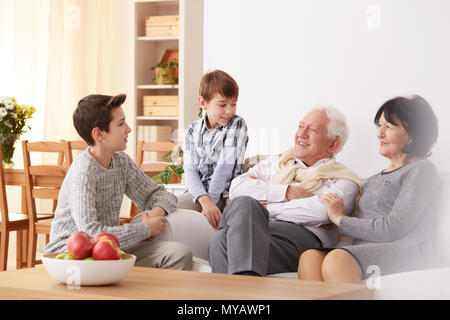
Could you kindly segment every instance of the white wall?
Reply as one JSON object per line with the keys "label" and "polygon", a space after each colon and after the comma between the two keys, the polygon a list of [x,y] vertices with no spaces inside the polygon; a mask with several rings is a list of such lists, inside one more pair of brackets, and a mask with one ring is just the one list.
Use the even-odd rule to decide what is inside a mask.
{"label": "white wall", "polygon": [[420,94],[429,101],[440,120],[440,136],[431,158],[441,171],[450,171],[450,163],[445,161],[450,154],[450,127],[444,123],[449,114],[450,58],[450,0],[285,0],[205,0],[204,71],[218,67],[231,74],[241,86],[237,113],[245,118],[251,130],[248,154],[281,152],[293,144],[293,136],[298,122],[309,108],[318,103],[328,103],[336,106],[346,114],[350,131],[350,137],[338,160],[353,168],[363,177],[367,177],[386,167],[388,161],[377,154],[378,145],[372,120],[379,106],[391,97],[408,94]]}

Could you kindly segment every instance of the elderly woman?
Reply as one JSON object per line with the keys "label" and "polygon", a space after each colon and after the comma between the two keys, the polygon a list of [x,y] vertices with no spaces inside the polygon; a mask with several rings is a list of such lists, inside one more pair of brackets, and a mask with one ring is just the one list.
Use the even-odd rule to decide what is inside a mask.
{"label": "elderly woman", "polygon": [[390,165],[384,170],[368,179],[363,186],[363,194],[359,202],[358,216],[345,216],[342,199],[338,195],[331,193],[320,196],[325,205],[330,221],[338,227],[341,235],[353,237],[353,245],[330,249],[313,249],[305,251],[300,257],[298,269],[298,278],[304,280],[330,281],[337,282],[360,282],[372,274],[374,266],[378,267],[381,275],[425,268],[430,261],[436,218],[436,206],[439,200],[441,187],[440,181],[435,165],[427,158],[438,135],[438,121],[428,103],[418,95],[411,98],[399,97],[389,100],[381,106],[376,114],[374,121],[378,128],[377,137],[380,142],[379,153],[390,160]]}

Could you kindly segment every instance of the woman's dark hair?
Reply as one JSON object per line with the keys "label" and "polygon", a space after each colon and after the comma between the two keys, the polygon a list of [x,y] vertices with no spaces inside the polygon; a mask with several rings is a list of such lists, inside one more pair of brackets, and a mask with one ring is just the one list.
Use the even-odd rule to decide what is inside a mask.
{"label": "woman's dark hair", "polygon": [[379,120],[383,111],[385,120],[394,125],[399,125],[399,121],[403,125],[410,139],[410,142],[403,151],[410,158],[414,156],[425,158],[431,156],[431,149],[436,141],[438,136],[438,120],[427,101],[418,95],[415,95],[410,98],[404,97],[396,97],[384,103],[377,112],[374,119],[374,124],[379,125]]}
{"label": "woman's dark hair", "polygon": [[120,106],[126,101],[126,94],[121,94],[113,96],[94,94],[85,97],[79,101],[77,108],[73,114],[74,127],[83,140],[89,145],[94,146],[95,142],[91,134],[93,128],[97,127],[103,131],[109,132],[109,125],[112,120],[111,111]]}

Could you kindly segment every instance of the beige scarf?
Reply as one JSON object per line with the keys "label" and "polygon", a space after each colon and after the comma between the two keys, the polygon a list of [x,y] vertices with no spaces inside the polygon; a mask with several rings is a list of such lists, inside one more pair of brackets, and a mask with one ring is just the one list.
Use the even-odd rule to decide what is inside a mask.
{"label": "beige scarf", "polygon": [[345,179],[350,180],[357,184],[359,189],[358,199],[361,196],[363,181],[357,174],[348,168],[341,164],[336,162],[336,159],[333,157],[326,162],[316,166],[304,168],[294,163],[293,147],[282,154],[278,162],[278,174],[271,179],[270,184],[291,184],[294,180],[296,184],[309,191],[313,191],[319,188],[322,184],[322,179]]}

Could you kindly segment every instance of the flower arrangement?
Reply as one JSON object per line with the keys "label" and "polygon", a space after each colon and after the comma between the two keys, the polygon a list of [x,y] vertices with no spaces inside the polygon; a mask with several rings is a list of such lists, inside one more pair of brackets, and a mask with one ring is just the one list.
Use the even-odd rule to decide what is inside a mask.
{"label": "flower arrangement", "polygon": [[28,105],[18,105],[16,99],[13,97],[0,97],[0,141],[4,164],[10,166],[13,164],[12,159],[15,147],[14,144],[21,134],[22,134],[28,131],[25,129],[32,129],[28,126],[26,126],[26,121],[31,118],[36,109],[32,106]]}

